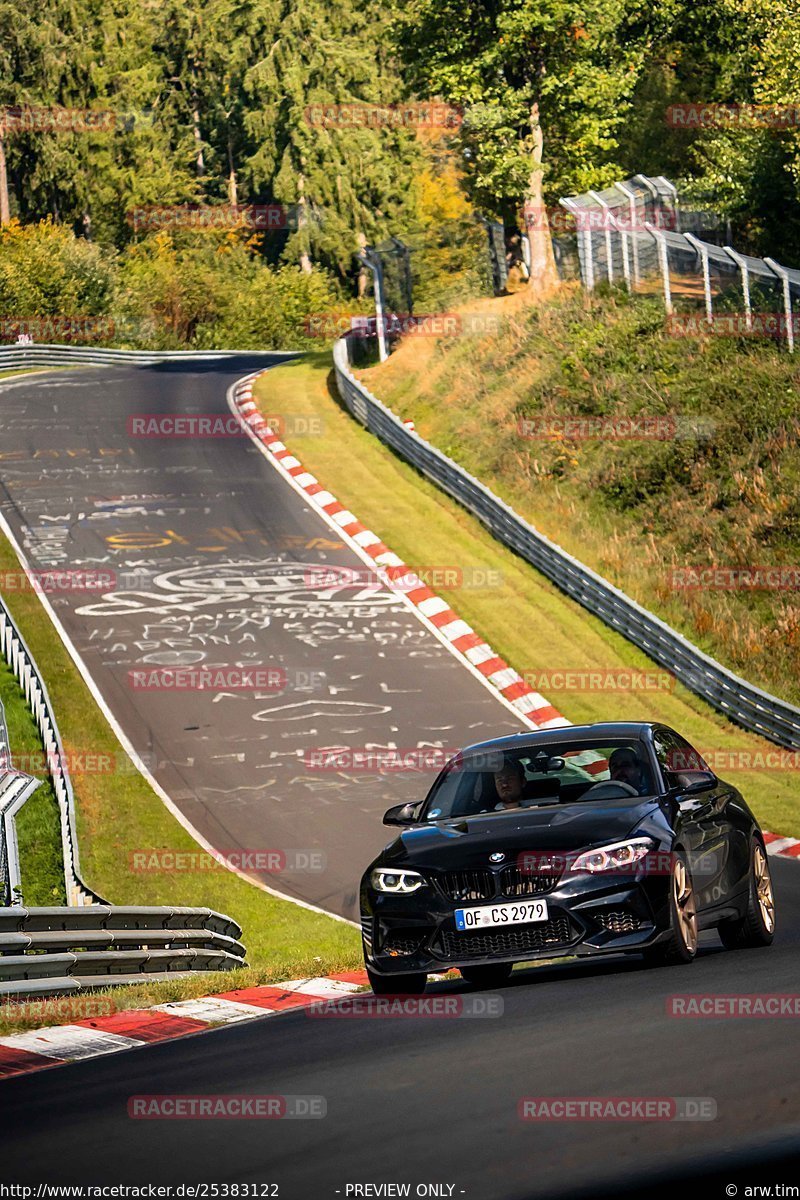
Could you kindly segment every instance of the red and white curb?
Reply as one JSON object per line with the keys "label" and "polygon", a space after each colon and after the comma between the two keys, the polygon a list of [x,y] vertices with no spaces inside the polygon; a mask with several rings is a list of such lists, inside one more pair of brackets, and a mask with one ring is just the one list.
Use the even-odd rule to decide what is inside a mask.
{"label": "red and white curb", "polygon": [[328,976],[239,989],[208,996],[135,1009],[79,1020],[70,1024],[36,1029],[0,1037],[0,1079],[204,1032],[222,1025],[271,1016],[341,999],[368,986],[366,971],[332,973]]}
{"label": "red and white curb", "polygon": [[236,385],[229,394],[229,404],[252,439],[266,448],[276,466],[338,530],[342,536],[361,555],[371,558],[390,588],[393,580],[403,580],[402,590],[398,590],[436,630],[439,636],[494,688],[523,718],[533,728],[551,728],[567,726],[571,723],[544,697],[529,686],[466,622],[459,618],[447,602],[424,584],[398,555],[394,554],[374,532],[366,527],[328,491],[302,464],[271,429],[253,399],[253,385],[261,371]]}
{"label": "red and white curb", "polygon": [[788,857],[800,861],[800,839],[789,837],[785,837],[764,831],[764,838],[768,854],[775,856],[779,856]]}

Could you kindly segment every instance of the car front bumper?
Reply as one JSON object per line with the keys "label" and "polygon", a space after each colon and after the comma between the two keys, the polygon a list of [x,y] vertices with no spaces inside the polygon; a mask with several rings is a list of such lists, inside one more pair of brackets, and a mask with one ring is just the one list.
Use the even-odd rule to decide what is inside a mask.
{"label": "car front bumper", "polygon": [[[372,972],[383,975],[439,972],[458,967],[565,957],[582,957],[639,951],[669,935],[669,880],[651,877],[582,876],[560,882],[539,898],[547,900],[548,920],[521,925],[505,925],[460,932],[455,925],[455,909],[486,906],[493,901],[455,902],[441,897],[433,886],[404,897],[379,893],[368,884],[362,885],[361,904],[365,962]],[[514,903],[505,898],[494,903]]]}

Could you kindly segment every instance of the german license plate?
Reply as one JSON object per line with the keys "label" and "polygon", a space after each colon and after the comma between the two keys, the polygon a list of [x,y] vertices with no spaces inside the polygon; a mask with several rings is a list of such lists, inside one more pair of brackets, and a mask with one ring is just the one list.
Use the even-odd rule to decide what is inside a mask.
{"label": "german license plate", "polygon": [[479,928],[523,924],[548,920],[547,902],[542,900],[508,903],[470,908],[460,908],[455,911],[455,923],[457,931],[468,931]]}

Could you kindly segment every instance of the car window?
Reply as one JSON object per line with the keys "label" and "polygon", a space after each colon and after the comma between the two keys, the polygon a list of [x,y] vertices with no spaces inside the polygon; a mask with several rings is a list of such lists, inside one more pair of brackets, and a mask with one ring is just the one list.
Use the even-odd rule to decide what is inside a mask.
{"label": "car window", "polygon": [[[434,785],[421,811],[420,819],[434,821],[548,804],[576,801],[586,796],[593,800],[592,789],[601,782],[610,785],[596,793],[598,802],[654,793],[653,778],[646,747],[636,739],[621,739],[599,743],[566,738],[562,741],[516,748],[511,752],[487,751],[482,754],[456,756]],[[627,786],[614,788],[620,781]]]}
{"label": "car window", "polygon": [[711,770],[698,751],[693,748],[687,741],[674,731],[672,735],[674,744],[673,758],[674,762],[672,769],[677,771],[698,770]]}
{"label": "car window", "polygon": [[672,730],[657,730],[654,735],[654,744],[656,755],[668,787],[673,786],[679,782],[677,776],[683,771],[710,770],[702,757],[686,740]]}

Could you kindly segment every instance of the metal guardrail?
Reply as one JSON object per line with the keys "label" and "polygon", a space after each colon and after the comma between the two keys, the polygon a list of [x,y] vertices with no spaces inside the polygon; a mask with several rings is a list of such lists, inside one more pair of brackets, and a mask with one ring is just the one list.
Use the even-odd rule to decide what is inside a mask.
{"label": "metal guardrail", "polygon": [[1,769],[0,774],[0,906],[21,902],[21,877],[16,822],[16,817],[23,805],[40,785],[41,781],[27,774],[11,769]]}
{"label": "metal guardrail", "polygon": [[81,880],[75,820],[74,794],[56,718],[44,683],[34,659],[4,602],[0,599],[0,651],[16,675],[41,735],[47,767],[59,808],[66,890],[68,902],[76,905],[91,904],[103,901]]}
{"label": "metal guardrail", "polygon": [[34,345],[28,346],[15,346],[0,347],[0,370],[18,369],[41,366],[86,365],[104,366],[109,364],[130,365],[152,365],[165,361],[186,361],[190,359],[224,359],[230,357],[292,357],[299,351],[213,350],[150,351],[146,350],[121,350],[112,348],[50,344]]}
{"label": "metal guardrail", "polygon": [[41,781],[30,775],[13,768],[4,706],[0,701],[0,906],[20,903],[21,887],[21,877],[16,817],[23,805],[40,785]]}
{"label": "metal guardrail", "polygon": [[800,709],[761,690],[722,666],[675,630],[544,536],[459,465],[407,427],[354,377],[350,369],[349,336],[335,342],[333,357],[338,390],[344,403],[360,423],[478,518],[497,539],[505,544],[554,582],[560,589],[671,672],[682,683],[735,723],[780,745],[800,749]]}
{"label": "metal guardrail", "polygon": [[240,927],[227,916],[205,908],[94,906],[79,908],[60,907],[44,908],[8,907],[0,910],[0,998],[71,992],[94,988],[179,978],[200,971],[232,970],[246,965]]}

